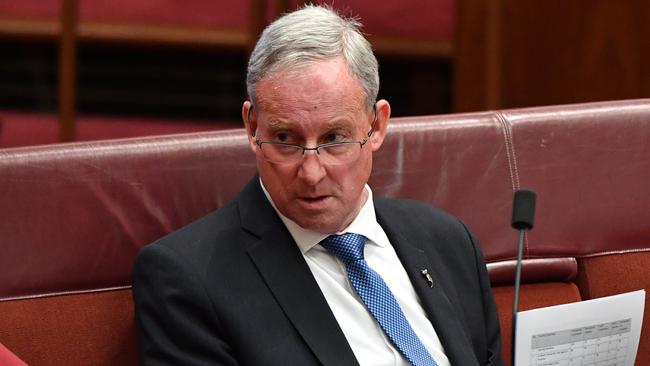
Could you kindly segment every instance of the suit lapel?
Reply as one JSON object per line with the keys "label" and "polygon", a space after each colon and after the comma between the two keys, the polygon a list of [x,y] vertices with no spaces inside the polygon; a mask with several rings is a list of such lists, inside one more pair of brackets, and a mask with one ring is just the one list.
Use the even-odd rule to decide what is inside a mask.
{"label": "suit lapel", "polygon": [[[427,254],[421,247],[425,240],[418,237],[417,230],[408,230],[399,224],[405,222],[397,217],[391,217],[389,210],[382,210],[380,205],[375,205],[377,218],[395,249],[407,273],[438,336],[452,365],[461,365],[465,366],[478,365],[472,351],[472,345],[458,314],[440,283],[445,280],[438,275],[434,261],[428,258]],[[426,278],[421,272],[426,269],[434,281],[431,288]]]}
{"label": "suit lapel", "polygon": [[323,365],[358,365],[356,359],[347,341],[298,247],[262,192],[257,177],[245,188],[239,203],[243,228],[260,239],[248,248],[248,254],[284,312],[311,350]]}

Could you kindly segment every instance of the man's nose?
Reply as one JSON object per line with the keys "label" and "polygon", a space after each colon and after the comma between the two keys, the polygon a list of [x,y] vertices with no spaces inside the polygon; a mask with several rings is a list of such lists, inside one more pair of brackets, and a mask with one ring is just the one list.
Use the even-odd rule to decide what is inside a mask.
{"label": "man's nose", "polygon": [[312,150],[308,151],[305,151],[300,163],[300,167],[298,173],[298,177],[303,180],[307,183],[313,185],[317,183],[323,179],[326,175],[326,171],[316,150]]}

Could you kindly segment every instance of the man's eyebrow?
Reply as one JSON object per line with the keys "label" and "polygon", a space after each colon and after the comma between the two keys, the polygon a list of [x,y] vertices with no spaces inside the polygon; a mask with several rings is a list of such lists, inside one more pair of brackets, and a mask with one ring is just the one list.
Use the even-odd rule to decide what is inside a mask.
{"label": "man's eyebrow", "polygon": [[287,130],[291,130],[295,129],[295,126],[291,123],[286,121],[278,120],[270,120],[267,125],[267,129],[272,131]]}
{"label": "man's eyebrow", "polygon": [[337,120],[329,121],[323,128],[329,131],[337,130],[341,130],[350,132],[355,130],[355,126],[353,121],[349,121],[346,119],[335,119]]}

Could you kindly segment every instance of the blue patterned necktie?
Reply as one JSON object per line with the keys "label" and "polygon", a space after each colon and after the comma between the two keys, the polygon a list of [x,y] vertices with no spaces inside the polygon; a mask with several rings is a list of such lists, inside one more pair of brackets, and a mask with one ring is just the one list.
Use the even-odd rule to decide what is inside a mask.
{"label": "blue patterned necktie", "polygon": [[394,296],[380,275],[370,268],[364,258],[363,253],[366,238],[362,235],[351,233],[340,235],[332,235],[323,240],[320,244],[337,257],[345,264],[349,280],[357,293],[390,340],[411,363],[416,366],[438,366],[435,362],[409,324]]}

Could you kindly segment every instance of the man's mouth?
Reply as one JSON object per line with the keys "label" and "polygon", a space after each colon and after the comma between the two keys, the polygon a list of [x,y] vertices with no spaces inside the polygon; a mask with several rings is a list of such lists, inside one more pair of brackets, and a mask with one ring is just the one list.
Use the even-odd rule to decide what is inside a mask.
{"label": "man's mouth", "polygon": [[309,208],[318,208],[323,205],[325,205],[330,198],[332,196],[326,195],[321,195],[319,196],[304,196],[298,197],[298,202],[303,205],[308,207]]}
{"label": "man's mouth", "polygon": [[321,195],[319,196],[303,196],[298,198],[301,200],[303,200],[307,202],[317,202],[325,199],[330,196],[325,195]]}

